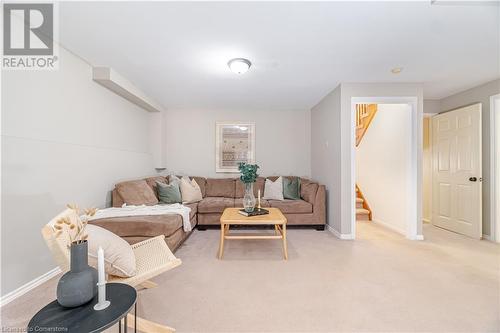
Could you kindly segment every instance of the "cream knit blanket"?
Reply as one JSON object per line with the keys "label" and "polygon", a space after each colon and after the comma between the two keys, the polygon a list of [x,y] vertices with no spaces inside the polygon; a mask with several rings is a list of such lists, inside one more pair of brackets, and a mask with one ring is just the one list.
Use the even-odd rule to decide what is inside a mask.
{"label": "cream knit blanket", "polygon": [[183,224],[183,229],[186,233],[192,230],[190,219],[190,213],[191,209],[188,207],[177,203],[175,204],[168,204],[148,206],[144,205],[137,206],[135,205],[127,205],[125,204],[121,207],[106,208],[97,210],[96,214],[89,219],[89,221],[106,218],[123,217],[135,216],[154,215],[177,214],[182,216]]}

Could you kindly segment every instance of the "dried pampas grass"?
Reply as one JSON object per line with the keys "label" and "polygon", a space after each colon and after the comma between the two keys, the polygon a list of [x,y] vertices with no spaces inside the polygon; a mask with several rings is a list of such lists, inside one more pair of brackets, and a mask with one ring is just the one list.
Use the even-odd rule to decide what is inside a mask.
{"label": "dried pampas grass", "polygon": [[67,207],[75,212],[76,218],[74,222],[67,216],[61,218],[56,221],[53,227],[55,230],[55,238],[61,236],[65,228],[68,229],[67,233],[70,239],[70,243],[74,243],[78,244],[82,243],[87,240],[88,236],[89,235],[85,233],[85,229],[88,223],[89,218],[95,215],[98,209],[96,208],[88,208],[84,210],[84,215],[80,216],[80,211],[79,207],[75,204],[68,204]]}

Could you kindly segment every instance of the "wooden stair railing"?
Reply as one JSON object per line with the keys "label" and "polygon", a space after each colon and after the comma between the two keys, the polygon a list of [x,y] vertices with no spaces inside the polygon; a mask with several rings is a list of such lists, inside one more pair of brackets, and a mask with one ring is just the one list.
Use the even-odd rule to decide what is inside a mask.
{"label": "wooden stair railing", "polygon": [[362,139],[373,119],[377,111],[377,104],[357,104],[356,107],[356,147],[359,146]]}
{"label": "wooden stair railing", "polygon": [[[373,119],[377,111],[377,104],[356,104],[356,147],[358,147],[367,130]],[[358,185],[356,183],[356,216],[357,220],[372,220],[372,212],[365,198]]]}

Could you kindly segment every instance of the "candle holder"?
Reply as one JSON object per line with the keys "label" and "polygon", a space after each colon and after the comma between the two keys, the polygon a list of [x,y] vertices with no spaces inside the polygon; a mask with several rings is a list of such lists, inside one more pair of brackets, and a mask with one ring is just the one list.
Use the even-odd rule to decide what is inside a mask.
{"label": "candle holder", "polygon": [[111,302],[106,300],[106,281],[102,282],[104,283],[97,283],[98,289],[98,303],[94,305],[94,310],[98,311],[106,309],[110,304],[110,303]]}
{"label": "candle holder", "polygon": [[258,193],[257,208],[260,212],[261,208],[261,193],[259,188]]}

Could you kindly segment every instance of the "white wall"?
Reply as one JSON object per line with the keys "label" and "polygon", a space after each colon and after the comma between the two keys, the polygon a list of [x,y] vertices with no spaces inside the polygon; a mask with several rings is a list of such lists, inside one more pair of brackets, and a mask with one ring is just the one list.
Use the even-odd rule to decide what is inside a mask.
{"label": "white wall", "polygon": [[[312,110],[312,118],[311,127],[313,152],[311,160],[313,179],[323,180],[326,185],[330,197],[328,202],[329,222],[330,226],[344,238],[353,237],[351,226],[351,219],[354,213],[352,202],[354,198],[354,189],[351,185],[351,167],[353,162],[351,139],[353,125],[351,104],[352,98],[360,97],[371,98],[383,97],[395,99],[413,98],[417,100],[415,113],[417,132],[417,156],[416,167],[417,197],[421,199],[422,163],[422,123],[423,101],[422,84],[388,83],[342,83],[316,105]],[[417,217],[418,221],[417,234],[421,235],[421,202],[417,202]],[[327,140],[329,144],[327,148],[324,144]],[[321,148],[322,144],[325,148]]]}
{"label": "white wall", "polygon": [[188,110],[182,109],[180,110],[168,110],[165,130],[167,165],[168,172],[197,176],[214,177],[237,177],[235,173],[229,174],[215,173],[215,130],[217,121],[243,121],[256,122],[256,163],[260,165],[259,174],[266,176],[271,175],[292,175],[310,177],[310,110],[288,110],[284,111],[270,110],[210,110],[196,109]]}
{"label": "white wall", "polygon": [[410,186],[409,178],[411,163],[411,139],[408,135],[411,131],[411,106],[403,104],[379,104],[377,112],[356,151],[356,180],[372,211],[373,221],[384,225],[406,235],[408,223],[408,202],[409,198],[407,193]]}
{"label": "white wall", "polygon": [[166,144],[167,140],[166,135],[167,111],[162,111],[160,112],[154,112],[150,113],[150,149],[152,154],[154,167],[164,169],[162,168],[166,168],[166,162],[167,158],[166,153]]}
{"label": "white wall", "polygon": [[441,110],[440,100],[429,100],[425,99],[423,102],[423,112],[429,114],[436,114],[440,112]]}
{"label": "white wall", "polygon": [[495,127],[496,132],[495,135],[496,139],[495,143],[496,159],[496,173],[495,175],[496,179],[496,191],[495,193],[496,197],[495,202],[491,203],[496,206],[494,206],[494,210],[493,214],[496,214],[496,227],[495,225],[496,231],[495,240],[500,243],[500,171],[500,154],[500,96],[494,100],[495,106],[495,118],[496,122]]}
{"label": "white wall", "polygon": [[341,175],[340,152],[340,128],[341,106],[341,86],[339,85],[317,105],[311,109],[311,168],[312,178],[325,185],[327,190],[327,223],[335,230],[340,231],[341,225],[341,217],[339,208],[341,200],[341,193],[340,189]]}
{"label": "white wall", "polygon": [[2,226],[1,245],[2,253],[1,290],[2,296],[54,268],[56,264],[42,238],[40,231],[43,225],[64,208],[66,203],[73,202],[85,207],[92,206],[103,207],[109,199],[109,192],[117,181],[129,178],[136,178],[154,173],[152,157],[150,151],[150,114],[91,80],[91,66],[60,47],[60,68],[56,71],[2,71]]}
{"label": "white wall", "polygon": [[482,154],[483,160],[482,165],[483,171],[482,175],[483,179],[482,189],[483,199],[482,216],[483,214],[483,227],[482,225],[483,234],[491,236],[491,211],[492,199],[490,195],[491,182],[490,177],[490,162],[491,158],[490,145],[490,97],[500,93],[500,79],[489,82],[482,85],[453,95],[440,100],[440,104],[441,112],[445,112],[450,110],[480,102],[482,105]]}

